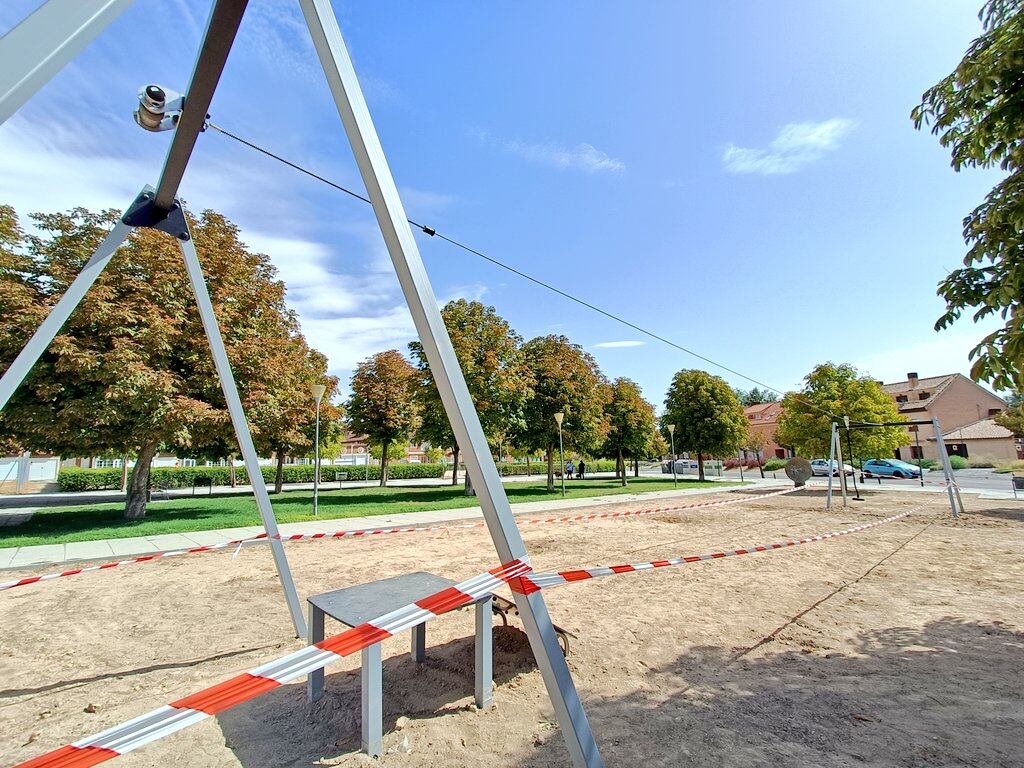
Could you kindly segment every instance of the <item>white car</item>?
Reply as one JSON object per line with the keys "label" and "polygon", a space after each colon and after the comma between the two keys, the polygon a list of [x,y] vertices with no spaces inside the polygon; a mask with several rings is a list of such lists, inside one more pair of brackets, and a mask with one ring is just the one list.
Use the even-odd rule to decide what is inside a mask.
{"label": "white car", "polygon": [[[810,461],[812,470],[813,476],[827,476],[830,474],[837,477],[839,473],[838,466],[838,462],[821,459]],[[844,474],[851,476],[855,473],[852,466],[844,463],[843,468]]]}

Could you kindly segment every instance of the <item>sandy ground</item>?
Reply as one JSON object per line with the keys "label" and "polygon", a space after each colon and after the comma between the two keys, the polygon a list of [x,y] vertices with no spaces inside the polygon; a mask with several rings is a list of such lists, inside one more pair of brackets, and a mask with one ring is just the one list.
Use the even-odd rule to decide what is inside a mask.
{"label": "sandy ground", "polygon": [[[907,519],[833,541],[778,552],[613,577],[556,588],[546,593],[553,619],[577,634],[568,661],[608,766],[873,766],[1024,766],[1024,505],[965,498],[969,513],[954,523],[938,495],[930,506]],[[70,578],[0,594],[0,764],[24,760],[174,700],[297,647],[267,549],[251,548],[237,555],[214,553]],[[472,706],[472,613],[460,610],[429,624],[427,664],[410,662],[407,634],[385,642],[385,750],[378,763],[388,766],[564,766],[569,760],[523,633],[513,627],[495,634],[495,707],[482,713]],[[849,526],[918,505],[923,496],[877,491],[856,508],[825,513],[821,494],[788,496],[724,508],[667,513],[647,518],[526,528],[524,534],[537,570],[622,563],[752,544]],[[358,655],[328,669],[327,696],[311,708],[300,681],[118,759],[124,766],[358,766],[375,762],[358,752]],[[300,595],[422,569],[462,579],[496,563],[485,532],[463,531],[288,545]]]}

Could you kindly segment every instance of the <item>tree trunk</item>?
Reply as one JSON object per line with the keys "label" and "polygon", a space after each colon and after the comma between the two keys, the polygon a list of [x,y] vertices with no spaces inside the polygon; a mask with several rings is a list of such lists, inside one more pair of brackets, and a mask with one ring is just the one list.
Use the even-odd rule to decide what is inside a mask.
{"label": "tree trunk", "polygon": [[122,458],[120,489],[122,493],[127,493],[128,483],[128,461],[129,457],[125,454]]}
{"label": "tree trunk", "polygon": [[703,461],[703,455],[701,452],[697,452],[697,456],[698,470],[699,475],[698,477],[699,481],[705,481],[705,475]]}
{"label": "tree trunk", "polygon": [[638,458],[633,458],[634,476],[635,478],[639,478],[639,462]]}
{"label": "tree trunk", "polygon": [[759,457],[757,458],[761,477],[763,479],[765,478],[764,465],[764,461]]}
{"label": "tree trunk", "polygon": [[617,469],[621,468],[621,485],[626,487],[627,483],[626,468],[625,460],[621,448],[618,453],[617,464]]}
{"label": "tree trunk", "polygon": [[137,459],[132,471],[130,480],[128,484],[124,517],[129,520],[140,520],[144,518],[148,499],[149,483],[151,463],[159,444],[154,441],[143,445],[137,455]]}
{"label": "tree trunk", "polygon": [[458,485],[458,473],[459,451],[459,447],[457,444],[453,446],[453,461],[452,484],[454,486]]}
{"label": "tree trunk", "polygon": [[475,491],[472,485],[472,482],[468,471],[464,473],[464,479],[465,483],[464,488],[464,495],[469,496],[475,496]]}
{"label": "tree trunk", "polygon": [[281,493],[283,489],[283,472],[285,457],[284,452],[279,450],[277,453],[277,460],[275,478],[274,491],[275,495]]}
{"label": "tree trunk", "polygon": [[527,475],[528,477],[532,476],[531,467],[531,458],[529,454],[528,453],[526,457]]}
{"label": "tree trunk", "polygon": [[234,489],[237,485],[236,469],[234,461],[235,461],[235,457],[233,454],[228,457],[229,468],[230,486]]}
{"label": "tree trunk", "polygon": [[382,452],[380,476],[379,483],[379,487],[386,487],[387,481],[387,473],[389,460],[388,451],[390,445],[390,441],[386,441],[382,443]]}
{"label": "tree trunk", "polygon": [[550,493],[555,491],[554,483],[554,469],[553,446],[549,446],[547,452],[547,489]]}

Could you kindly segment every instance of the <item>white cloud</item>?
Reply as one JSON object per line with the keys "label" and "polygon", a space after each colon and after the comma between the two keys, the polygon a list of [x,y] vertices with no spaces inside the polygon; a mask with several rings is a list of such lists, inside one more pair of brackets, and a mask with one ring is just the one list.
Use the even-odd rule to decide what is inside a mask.
{"label": "white cloud", "polygon": [[620,341],[610,341],[597,343],[592,346],[596,348],[628,348],[642,346],[647,344],[647,342],[638,340],[624,340]]}
{"label": "white cloud", "polygon": [[497,146],[504,151],[518,156],[532,163],[563,169],[581,170],[590,173],[623,171],[626,166],[621,160],[612,157],[588,143],[583,142],[571,147],[565,147],[551,142],[539,143],[528,143],[516,140],[509,141],[495,138],[488,132],[479,128],[468,131],[469,135],[476,138],[483,143]]}
{"label": "white cloud", "polygon": [[790,123],[782,128],[766,149],[740,147],[730,143],[724,149],[722,159],[725,169],[731,173],[742,174],[756,173],[763,175],[777,175],[793,173],[822,158],[827,153],[838,149],[840,140],[855,127],[854,121],[843,118],[834,118],[820,122]]}
{"label": "white cloud", "polygon": [[946,332],[936,333],[930,338],[907,345],[873,352],[854,360],[854,364],[862,373],[887,382],[904,381],[908,371],[917,371],[923,377],[959,372],[968,375],[970,367],[968,353],[988,331],[979,328],[971,332]]}

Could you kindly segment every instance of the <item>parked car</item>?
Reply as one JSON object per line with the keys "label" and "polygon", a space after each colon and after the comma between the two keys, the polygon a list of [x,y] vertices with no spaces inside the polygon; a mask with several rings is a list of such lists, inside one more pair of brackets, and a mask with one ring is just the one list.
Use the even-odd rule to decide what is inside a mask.
{"label": "parked car", "polygon": [[[698,469],[698,462],[694,459],[677,459],[675,462],[675,467],[677,474],[689,469],[690,470],[694,470]],[[672,460],[668,460],[662,463],[661,468],[662,474],[672,474]]]}
{"label": "parked car", "polygon": [[921,475],[921,471],[918,466],[896,459],[881,460],[873,459],[864,462],[862,466],[863,476],[867,478],[876,477],[907,478],[918,479]]}
{"label": "parked car", "polygon": [[[830,474],[834,476],[839,476],[839,466],[837,461],[833,460],[818,459],[810,462],[813,476],[827,476]],[[852,476],[854,472],[853,466],[843,463],[843,472],[848,476]]]}

